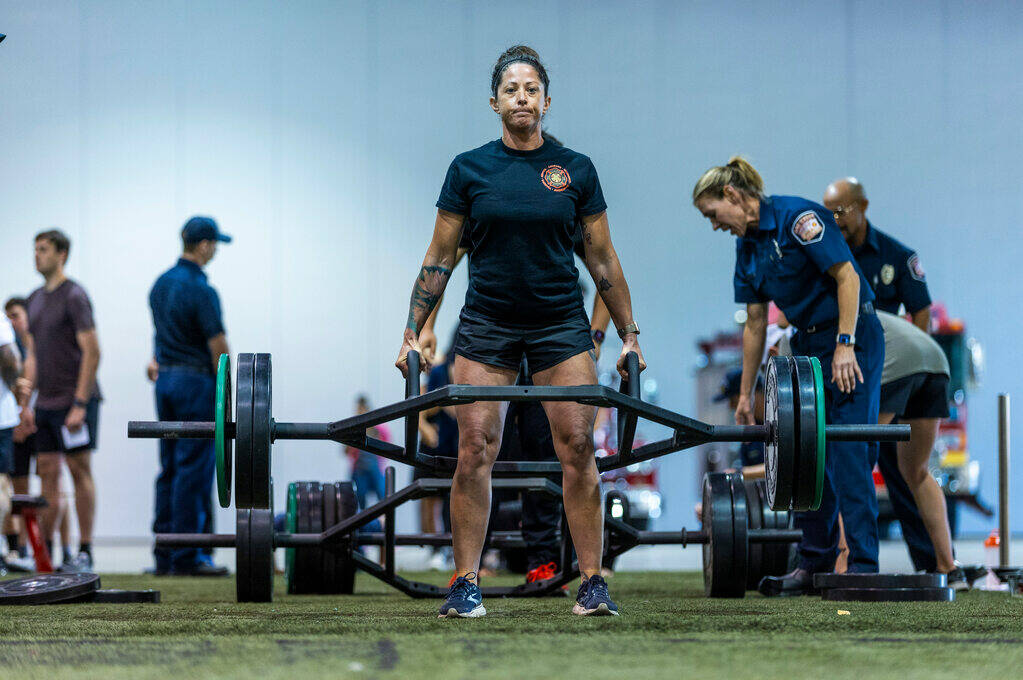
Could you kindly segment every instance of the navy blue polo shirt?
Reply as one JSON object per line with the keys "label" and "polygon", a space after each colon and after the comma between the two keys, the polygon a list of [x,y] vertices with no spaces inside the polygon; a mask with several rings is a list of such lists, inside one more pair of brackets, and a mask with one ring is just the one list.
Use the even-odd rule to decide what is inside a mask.
{"label": "navy blue polo shirt", "polygon": [[220,302],[217,293],[207,282],[207,277],[196,263],[182,258],[171,268],[159,277],[150,291],[149,300],[155,329],[154,340],[154,355],[160,366],[185,365],[212,371],[212,357],[208,345],[208,340],[224,332]]}
{"label": "navy blue polo shirt", "polygon": [[760,200],[759,228],[748,230],[746,236],[737,239],[734,281],[735,301],[739,303],[765,303],[773,301],[797,329],[804,330],[811,326],[838,319],[837,282],[826,271],[840,262],[852,262],[861,279],[860,303],[872,301],[874,296],[830,212],[821,205],[799,197],[787,196],[771,196]]}
{"label": "navy blue polo shirt", "polygon": [[548,141],[535,150],[512,150],[499,139],[457,156],[450,166],[436,207],[465,217],[463,240],[469,249],[469,277],[465,310],[510,326],[535,327],[577,316],[583,310],[573,252],[573,241],[580,218],[607,210],[596,171],[589,157]]}
{"label": "navy blue polo shirt", "polygon": [[[444,409],[440,409],[437,413],[427,418],[428,422],[436,425],[438,430],[438,445],[434,448],[422,446],[424,452],[432,455],[457,456],[458,442],[458,428],[456,419],[447,413]],[[427,391],[436,390],[451,383],[449,370],[451,364],[446,362],[430,368]]]}
{"label": "navy blue polo shirt", "polygon": [[875,295],[875,306],[880,310],[898,315],[900,304],[905,305],[906,311],[911,314],[929,306],[931,302],[923,268],[916,253],[896,239],[877,229],[868,221],[864,243],[852,252]]}

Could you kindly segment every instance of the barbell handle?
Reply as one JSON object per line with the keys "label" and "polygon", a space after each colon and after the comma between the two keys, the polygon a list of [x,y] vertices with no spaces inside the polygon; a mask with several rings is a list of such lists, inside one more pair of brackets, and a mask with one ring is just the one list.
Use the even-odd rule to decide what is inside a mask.
{"label": "barbell handle", "polygon": [[[635,413],[627,413],[623,419],[619,411],[618,426],[618,452],[621,457],[628,456],[632,450],[638,417]],[[628,379],[621,382],[619,391],[635,399],[641,399],[639,360],[637,352],[629,352],[626,356],[626,367]]]}
{"label": "barbell handle", "polygon": [[[210,439],[214,437],[215,423],[203,421],[132,421],[128,422],[127,434],[128,438],[184,439]],[[234,437],[234,423],[227,423],[225,428],[229,437]]]}
{"label": "barbell handle", "polygon": [[[419,352],[411,349],[407,356],[407,371],[405,397],[407,399],[420,396],[421,392],[421,383],[420,376],[421,360]],[[411,413],[405,417],[405,451],[409,460],[413,460],[417,454],[419,447],[419,411]]]}

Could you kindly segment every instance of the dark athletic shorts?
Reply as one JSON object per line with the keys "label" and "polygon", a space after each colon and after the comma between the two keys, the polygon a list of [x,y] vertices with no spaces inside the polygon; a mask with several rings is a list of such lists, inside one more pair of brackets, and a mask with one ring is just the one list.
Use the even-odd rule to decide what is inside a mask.
{"label": "dark athletic shorts", "polygon": [[0,475],[8,475],[12,473],[13,469],[13,427],[0,429]]}
{"label": "dark athletic shorts", "polygon": [[944,418],[949,416],[948,398],[949,378],[942,374],[918,373],[898,379],[881,387],[880,413],[894,413],[897,419],[904,420],[922,418]]}
{"label": "dark athletic shorts", "polygon": [[522,357],[526,357],[530,370],[533,374],[550,368],[576,355],[593,349],[588,318],[581,309],[578,315],[538,328],[521,328],[507,325],[463,308],[453,349],[454,353],[484,364],[515,370],[519,368]]}
{"label": "dark athletic shorts", "polygon": [[37,429],[36,435],[36,452],[41,453],[51,453],[58,452],[74,454],[90,451],[96,448],[98,433],[98,419],[99,399],[93,398],[87,404],[85,422],[88,427],[90,440],[87,444],[66,451],[61,430],[68,412],[70,408],[52,410],[48,409],[36,408],[35,417]]}
{"label": "dark athletic shorts", "polygon": [[30,475],[31,460],[36,451],[36,436],[33,434],[27,437],[24,441],[13,443],[13,462],[11,475],[16,478],[25,477]]}

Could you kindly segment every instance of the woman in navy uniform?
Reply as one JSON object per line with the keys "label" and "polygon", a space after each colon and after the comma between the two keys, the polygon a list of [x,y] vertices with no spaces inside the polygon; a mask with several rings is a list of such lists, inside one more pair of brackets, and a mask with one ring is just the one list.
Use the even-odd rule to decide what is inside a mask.
{"label": "woman in navy uniform", "polygon": [[[610,239],[605,202],[591,159],[566,147],[545,143],[540,122],[550,105],[548,73],[534,50],[518,45],[503,53],[492,71],[490,107],[501,119],[502,137],[454,158],[439,196],[434,233],[415,284],[397,366],[406,373],[408,351],[419,351],[418,334],[440,298],[454,266],[461,232],[465,229],[470,243],[469,280],[454,347],[453,379],[457,384],[510,385],[514,383],[524,354],[536,385],[566,386],[597,383],[589,321],[582,303],[572,251],[572,236],[581,221],[586,265],[624,341],[618,369],[623,372],[626,352],[641,354],[628,286]],[[443,617],[473,617],[485,615],[476,574],[484,542],[491,499],[490,472],[499,450],[506,404],[485,401],[456,407],[459,435],[458,461],[451,491],[452,542],[457,576],[439,613]],[[592,435],[595,407],[571,402],[544,402],[563,476],[564,504],[582,578],[573,612],[582,615],[619,613],[601,576],[603,513]]]}
{"label": "woman in navy uniform", "polygon": [[[773,300],[797,330],[791,341],[793,354],[819,357],[824,374],[828,423],[877,423],[884,348],[883,332],[872,307],[873,296],[828,210],[818,204],[800,197],[764,195],[762,178],[744,158],[734,157],[724,166],[713,167],[701,176],[692,193],[694,204],[716,229],[736,235],[735,300],[748,306],[743,336],[743,371],[740,396],[735,415],[737,424],[754,424],[751,397],[764,348],[768,303]],[[877,443],[829,441],[823,499],[819,511],[797,513],[795,525],[803,530],[798,568],[783,577],[765,577],[759,588],[766,595],[811,593],[813,573],[831,571],[837,554],[839,511],[843,516],[850,552],[849,571],[876,572],[878,568],[877,504],[872,475],[877,456]]]}

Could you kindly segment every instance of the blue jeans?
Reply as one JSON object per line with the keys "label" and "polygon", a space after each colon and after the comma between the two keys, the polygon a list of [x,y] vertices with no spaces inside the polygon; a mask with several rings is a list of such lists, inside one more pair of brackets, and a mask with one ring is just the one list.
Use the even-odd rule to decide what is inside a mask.
{"label": "blue jeans", "polygon": [[360,451],[352,469],[351,479],[354,485],[359,504],[360,510],[365,509],[369,506],[368,495],[372,492],[378,502],[385,497],[385,483],[384,474],[380,469],[375,455]]}
{"label": "blue jeans", "polygon": [[[210,502],[215,466],[214,442],[209,439],[169,439],[160,441],[161,470],[155,483],[156,499],[155,516],[152,528],[154,533],[202,533],[209,525],[212,507]],[[212,375],[192,369],[171,367],[160,371],[156,384],[156,408],[160,420],[181,420],[212,421],[214,417],[215,380]],[[163,549],[157,547],[154,551],[157,571],[189,571],[205,560],[198,548]]]}
{"label": "blue jeans", "polygon": [[[795,513],[795,527],[803,530],[803,538],[799,546],[800,567],[812,573],[833,570],[838,551],[838,514],[842,515],[849,552],[848,568],[849,572],[868,573],[878,571],[878,507],[872,472],[878,457],[878,442],[827,442],[826,471],[822,503],[818,511]],[[792,337],[793,354],[819,357],[822,367],[825,387],[826,423],[833,424],[877,423],[880,400],[880,383],[884,357],[884,338],[880,323],[875,314],[861,314],[855,331],[856,341],[855,355],[864,379],[851,394],[843,394],[832,380],[832,361],[836,344],[834,328],[811,334],[800,332]]]}

